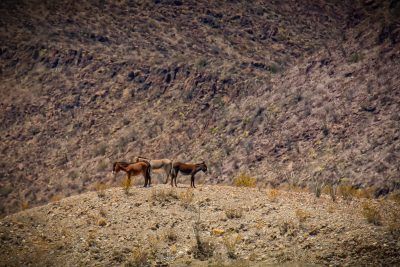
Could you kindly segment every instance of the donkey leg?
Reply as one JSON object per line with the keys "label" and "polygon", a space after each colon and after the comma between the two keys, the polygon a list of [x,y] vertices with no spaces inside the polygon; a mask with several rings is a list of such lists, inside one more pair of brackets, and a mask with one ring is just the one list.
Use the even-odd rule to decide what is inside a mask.
{"label": "donkey leg", "polygon": [[191,187],[196,188],[194,182],[195,177],[193,174],[191,177]]}

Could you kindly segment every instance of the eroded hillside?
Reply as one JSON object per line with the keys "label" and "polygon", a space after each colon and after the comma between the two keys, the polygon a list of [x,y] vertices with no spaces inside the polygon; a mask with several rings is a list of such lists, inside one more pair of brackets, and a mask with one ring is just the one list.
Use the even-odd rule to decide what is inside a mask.
{"label": "eroded hillside", "polygon": [[139,154],[155,158],[166,157],[187,161],[207,160],[211,172],[200,177],[210,184],[227,183],[241,171],[257,177],[260,185],[285,183],[294,178],[304,185],[311,179],[328,180],[334,183],[343,180],[355,185],[376,186],[378,195],[398,188],[399,160],[399,39],[399,3],[395,1],[311,1],[257,1],[250,4],[245,1],[128,1],[84,1],[7,1],[1,3],[1,75],[0,152],[1,214],[19,211],[21,204],[30,206],[89,190],[98,183],[119,184],[110,174],[111,163],[116,160],[128,160]]}

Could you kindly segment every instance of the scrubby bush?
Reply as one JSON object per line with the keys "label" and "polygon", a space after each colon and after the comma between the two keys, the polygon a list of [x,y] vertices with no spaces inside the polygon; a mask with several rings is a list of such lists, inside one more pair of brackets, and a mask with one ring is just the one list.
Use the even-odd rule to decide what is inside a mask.
{"label": "scrubby bush", "polygon": [[225,210],[225,213],[228,219],[230,219],[241,218],[243,214],[243,210],[240,208],[229,208]]}
{"label": "scrubby bush", "polygon": [[256,185],[256,178],[254,178],[244,173],[241,173],[240,175],[235,178],[234,177],[233,183],[235,186],[240,187],[255,187]]}
{"label": "scrubby bush", "polygon": [[362,205],[362,213],[365,218],[366,218],[367,222],[371,223],[375,225],[381,225],[381,222],[382,218],[379,211],[372,203],[368,201],[369,202],[364,202]]}

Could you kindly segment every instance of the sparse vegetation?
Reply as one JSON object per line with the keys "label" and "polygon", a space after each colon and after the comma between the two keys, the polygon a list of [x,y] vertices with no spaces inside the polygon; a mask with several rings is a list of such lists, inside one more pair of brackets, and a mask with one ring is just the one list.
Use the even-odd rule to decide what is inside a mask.
{"label": "sparse vegetation", "polygon": [[234,219],[241,218],[243,215],[243,210],[240,208],[229,208],[225,210],[225,214],[228,219]]}
{"label": "sparse vegetation", "polygon": [[94,156],[101,156],[105,155],[107,148],[107,144],[103,143],[102,143],[98,145],[97,145],[94,150]]}
{"label": "sparse vegetation", "polygon": [[244,173],[242,173],[240,174],[235,179],[234,177],[233,183],[235,186],[240,187],[255,187],[256,185],[256,178],[254,178]]}
{"label": "sparse vegetation", "polygon": [[95,185],[95,189],[97,193],[99,198],[105,197],[105,190],[107,189],[107,185],[101,182],[97,182]]}
{"label": "sparse vegetation", "polygon": [[268,189],[267,191],[267,195],[268,199],[272,202],[276,202],[278,198],[280,195],[280,194],[279,190],[275,189]]}
{"label": "sparse vegetation", "polygon": [[362,205],[362,213],[365,218],[367,221],[367,222],[371,223],[375,225],[381,225],[382,218],[380,213],[378,209],[369,201],[365,201]]}
{"label": "sparse vegetation", "polygon": [[223,243],[226,249],[228,257],[232,259],[236,259],[236,247],[242,240],[242,236],[239,234],[232,234],[224,236],[223,241]]}
{"label": "sparse vegetation", "polygon": [[304,223],[311,216],[309,212],[302,209],[297,209],[295,213],[297,218],[298,218],[300,224]]}
{"label": "sparse vegetation", "polygon": [[149,253],[142,247],[136,247],[132,250],[132,254],[130,258],[126,264],[124,265],[127,267],[143,267],[150,266]]}
{"label": "sparse vegetation", "polygon": [[194,194],[192,189],[188,189],[184,192],[181,192],[179,195],[179,200],[180,200],[182,205],[186,208],[193,202]]}
{"label": "sparse vegetation", "polygon": [[131,186],[131,180],[127,178],[129,177],[125,177],[122,182],[122,187],[126,195],[130,194],[129,193],[129,190]]}
{"label": "sparse vegetation", "polygon": [[160,190],[154,189],[152,190],[151,199],[153,201],[157,201],[162,203],[169,202],[176,200],[180,199],[179,198],[177,193],[176,190],[171,188],[172,189],[163,190],[165,189],[158,189]]}

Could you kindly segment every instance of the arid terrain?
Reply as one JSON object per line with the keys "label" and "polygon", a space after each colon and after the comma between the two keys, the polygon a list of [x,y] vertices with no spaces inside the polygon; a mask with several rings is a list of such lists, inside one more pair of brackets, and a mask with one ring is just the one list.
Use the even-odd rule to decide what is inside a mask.
{"label": "arid terrain", "polygon": [[[400,0],[363,0],[247,1],[231,0],[211,1],[151,0],[139,1],[5,0],[0,2],[0,253],[0,265],[162,265],[231,264],[239,266],[260,264],[373,265],[399,265],[399,253],[400,137]],[[196,175],[197,190],[189,191],[182,188],[172,191],[162,183],[165,177],[153,172],[154,187],[149,189],[134,187],[126,194],[123,175],[113,176],[111,170],[114,161],[131,161],[139,155],[154,159],[163,158],[185,162],[206,162],[209,171]],[[134,185],[143,184],[143,178],[137,177]],[[179,183],[189,183],[187,178],[179,177]]]}
{"label": "arid terrain", "polygon": [[[53,203],[14,214],[3,219],[0,223],[1,256],[0,266],[149,266],[274,266],[285,263],[289,266],[395,266],[400,264],[400,220],[397,221],[397,228],[393,228],[394,216],[400,215],[399,202],[361,199],[331,201],[326,194],[317,199],[310,193],[210,185],[201,185],[195,191],[181,185],[176,190],[164,185],[157,185],[150,189],[132,187],[127,194],[122,188],[115,188],[69,197]],[[365,215],[366,206],[372,209],[377,209],[382,216],[376,224],[367,222]]]}

